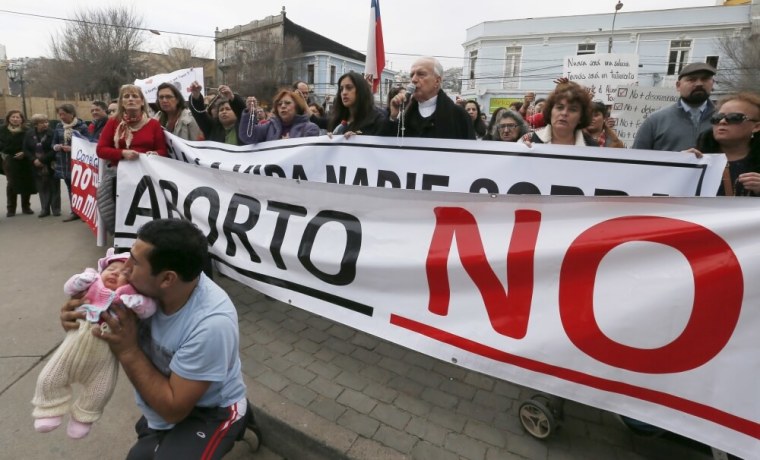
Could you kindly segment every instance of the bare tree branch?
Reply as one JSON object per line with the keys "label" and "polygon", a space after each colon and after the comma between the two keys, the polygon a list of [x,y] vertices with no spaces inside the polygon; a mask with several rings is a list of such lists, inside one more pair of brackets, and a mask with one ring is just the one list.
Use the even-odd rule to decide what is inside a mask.
{"label": "bare tree branch", "polygon": [[754,34],[749,36],[724,36],[717,41],[725,62],[720,67],[718,76],[720,85],[729,92],[756,91],[760,88],[760,35]]}

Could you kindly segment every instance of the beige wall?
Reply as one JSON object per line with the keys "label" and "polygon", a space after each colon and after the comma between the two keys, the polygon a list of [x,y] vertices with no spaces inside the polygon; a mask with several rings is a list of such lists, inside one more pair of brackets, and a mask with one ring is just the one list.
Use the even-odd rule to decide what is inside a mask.
{"label": "beige wall", "polygon": [[[67,103],[73,104],[76,109],[78,118],[88,121],[91,120],[90,111],[90,101],[81,101],[57,100],[53,98],[31,97],[26,97],[26,106],[27,116],[30,117],[34,114],[39,113],[47,115],[49,119],[57,119],[56,107],[62,104]],[[0,96],[0,115],[4,118],[9,110],[22,110],[22,98],[13,96]]]}

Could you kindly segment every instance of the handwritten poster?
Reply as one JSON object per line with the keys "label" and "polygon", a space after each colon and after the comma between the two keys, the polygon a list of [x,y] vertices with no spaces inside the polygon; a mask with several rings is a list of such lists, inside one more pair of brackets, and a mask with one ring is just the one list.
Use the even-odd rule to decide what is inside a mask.
{"label": "handwritten poster", "polygon": [[590,55],[569,56],[564,59],[563,76],[592,90],[593,99],[609,105],[613,103],[616,91],[619,86],[638,85],[638,55],[632,54],[588,54]]}
{"label": "handwritten poster", "polygon": [[637,131],[645,119],[653,112],[677,102],[679,97],[675,88],[624,86],[617,89],[612,105],[611,118],[615,119],[615,129],[619,137],[625,144],[627,148],[631,148]]}

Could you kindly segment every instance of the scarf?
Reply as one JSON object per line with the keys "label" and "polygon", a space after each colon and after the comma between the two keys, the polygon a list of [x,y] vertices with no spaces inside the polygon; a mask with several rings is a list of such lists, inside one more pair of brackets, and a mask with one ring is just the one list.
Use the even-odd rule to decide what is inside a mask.
{"label": "scarf", "polygon": [[65,124],[67,123],[62,123],[64,130],[63,137],[64,141],[64,145],[70,145],[72,137],[73,129],[79,122],[78,118],[74,117],[71,123]]}
{"label": "scarf", "polygon": [[18,127],[14,127],[10,125],[7,125],[7,127],[8,131],[15,134],[16,133],[22,132],[24,130],[23,125],[19,125]]}
{"label": "scarf", "polygon": [[136,116],[131,117],[125,112],[121,121],[115,131],[114,136],[114,146],[118,147],[123,139],[125,145],[125,149],[129,149],[134,135],[131,133],[138,131],[148,123],[149,119],[147,115],[142,112]]}

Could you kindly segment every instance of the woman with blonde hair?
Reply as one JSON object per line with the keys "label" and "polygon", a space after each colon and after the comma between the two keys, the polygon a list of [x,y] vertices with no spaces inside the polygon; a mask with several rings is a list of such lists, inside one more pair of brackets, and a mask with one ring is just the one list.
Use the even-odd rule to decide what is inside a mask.
{"label": "woman with blonde hair", "polygon": [[252,144],[281,139],[315,136],[319,136],[319,126],[309,121],[310,113],[306,102],[300,92],[296,90],[284,89],[278,92],[273,101],[274,115],[266,123],[258,124],[255,119],[255,110],[257,106],[257,101],[255,97],[248,97],[246,103],[248,108],[243,111],[238,133],[238,136],[243,144]]}
{"label": "woman with blonde hair", "polygon": [[105,169],[104,180],[100,183],[97,196],[98,208],[101,216],[105,222],[107,231],[113,234],[115,227],[116,168],[121,160],[132,161],[137,160],[139,154],[157,154],[161,156],[167,156],[167,149],[163,129],[158,120],[149,117],[148,106],[141,89],[135,85],[127,84],[120,88],[116,115],[108,120],[100,136],[96,150],[98,157],[105,161]]}

